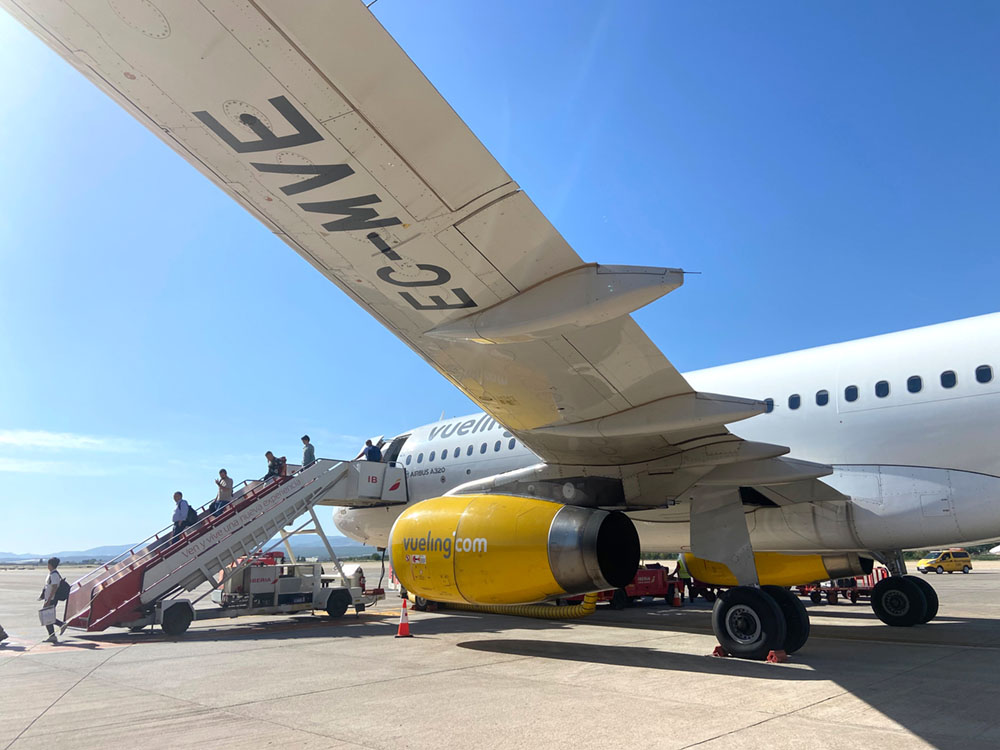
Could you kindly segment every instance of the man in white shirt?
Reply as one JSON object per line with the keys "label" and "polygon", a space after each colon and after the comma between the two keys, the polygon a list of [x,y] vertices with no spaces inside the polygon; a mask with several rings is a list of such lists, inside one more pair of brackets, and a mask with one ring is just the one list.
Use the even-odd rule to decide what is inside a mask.
{"label": "man in white shirt", "polygon": [[[57,603],[56,597],[56,593],[63,579],[57,568],[60,561],[58,558],[54,557],[48,560],[48,567],[49,573],[47,577],[41,594],[39,598],[44,601],[43,609],[51,607],[54,609]],[[54,626],[60,625],[60,634],[65,632],[67,625],[61,621],[55,618],[54,624],[45,625],[49,634],[47,641],[54,644],[59,642],[55,633]]]}
{"label": "man in white shirt", "polygon": [[187,520],[189,507],[187,502],[182,498],[182,493],[178,491],[174,493],[173,498],[175,502],[175,510],[172,517],[173,525],[173,530],[171,538],[171,543],[178,537],[187,524]]}

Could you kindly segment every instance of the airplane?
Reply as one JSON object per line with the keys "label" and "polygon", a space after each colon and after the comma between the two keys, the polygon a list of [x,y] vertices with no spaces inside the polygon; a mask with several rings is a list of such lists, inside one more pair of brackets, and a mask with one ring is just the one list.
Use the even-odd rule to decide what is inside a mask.
{"label": "airplane", "polygon": [[803,648],[809,633],[808,613],[784,586],[863,572],[879,559],[892,573],[873,591],[873,609],[890,626],[920,625],[936,615],[938,599],[929,583],[907,574],[900,550],[1000,537],[994,513],[1000,470],[989,450],[995,437],[997,318],[993,315],[680,375],[630,315],[684,284],[681,269],[584,263],[361,2],[210,2],[161,7],[152,1],[98,4],[49,0],[0,0],[3,7],[265,225],[483,409],[483,413],[418,428],[387,442],[384,458],[406,468],[409,498],[406,508],[338,509],[335,523],[347,535],[389,548],[396,574],[411,593],[434,601],[518,605],[622,586],[634,577],[641,550],[683,552],[699,579],[731,586],[713,607],[713,629],[724,651],[751,660]]}

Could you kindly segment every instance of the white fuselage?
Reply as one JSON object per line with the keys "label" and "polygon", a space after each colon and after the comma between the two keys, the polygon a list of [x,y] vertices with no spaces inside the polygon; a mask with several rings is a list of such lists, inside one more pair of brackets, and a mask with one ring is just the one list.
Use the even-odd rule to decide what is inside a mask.
{"label": "white fuselage", "polygon": [[[753,544],[759,550],[888,550],[978,541],[1000,536],[1000,313],[686,373],[685,377],[696,391],[773,400],[773,410],[737,424],[733,429],[743,439],[790,446],[792,457],[832,465],[836,471],[824,480],[852,498],[852,502],[757,508],[747,514]],[[410,503],[441,495],[460,484],[538,463],[538,458],[494,421],[482,414],[438,422],[412,431],[397,460],[407,469]],[[337,510],[335,520],[343,534],[383,547],[400,508]],[[689,547],[689,524],[658,519],[655,510],[635,516],[644,550],[678,552]]]}

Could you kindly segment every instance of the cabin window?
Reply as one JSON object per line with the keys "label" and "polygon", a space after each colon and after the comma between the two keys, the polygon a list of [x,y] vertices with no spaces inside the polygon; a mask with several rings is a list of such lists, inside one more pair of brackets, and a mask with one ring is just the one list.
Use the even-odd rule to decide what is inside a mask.
{"label": "cabin window", "polygon": [[516,439],[512,438],[509,442],[508,445],[508,449],[512,451],[515,447],[516,443]]}
{"label": "cabin window", "polygon": [[877,382],[875,386],[875,392],[876,396],[880,398],[884,398],[888,396],[890,392],[890,386],[888,381],[883,380]]}
{"label": "cabin window", "polygon": [[467,454],[465,455],[469,456],[473,455],[474,447],[471,443],[467,449]]}
{"label": "cabin window", "polygon": [[850,385],[845,388],[844,395],[846,402],[853,402],[857,400],[859,396],[859,388],[855,385]]}
{"label": "cabin window", "polygon": [[499,452],[501,449],[502,445],[502,441],[498,440],[495,442],[494,449],[495,452]]}
{"label": "cabin window", "polygon": [[405,463],[406,465],[410,465],[412,458],[412,454],[406,457]]}
{"label": "cabin window", "polygon": [[957,383],[957,377],[954,371],[949,370],[941,373],[940,380],[942,387],[948,389],[955,387]]}
{"label": "cabin window", "polygon": [[922,378],[919,376],[912,376],[907,379],[907,390],[911,393],[917,393],[921,391],[922,387]]}
{"label": "cabin window", "polygon": [[975,371],[975,376],[978,383],[989,383],[993,378],[993,374],[992,367],[988,365],[979,365]]}
{"label": "cabin window", "polygon": [[788,400],[788,405],[789,409],[794,410],[798,409],[801,404],[801,398],[799,394],[792,394]]}
{"label": "cabin window", "polygon": [[431,451],[428,458],[428,462],[433,462],[435,459],[435,451]]}
{"label": "cabin window", "polygon": [[771,413],[774,408],[774,398],[767,398],[764,400],[765,408],[765,413]]}
{"label": "cabin window", "polygon": [[487,450],[487,443],[483,442],[480,448],[480,454],[485,454]]}
{"label": "cabin window", "polygon": [[424,455],[422,452],[418,454],[417,458],[417,462],[418,464],[422,463]]}
{"label": "cabin window", "polygon": [[816,393],[815,399],[818,406],[824,406],[828,404],[829,400],[829,392],[825,390],[821,390]]}

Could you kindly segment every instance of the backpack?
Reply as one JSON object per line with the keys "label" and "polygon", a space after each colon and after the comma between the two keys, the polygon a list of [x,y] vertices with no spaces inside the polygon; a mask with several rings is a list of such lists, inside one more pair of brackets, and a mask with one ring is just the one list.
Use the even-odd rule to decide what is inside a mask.
{"label": "backpack", "polygon": [[198,522],[198,513],[193,507],[189,505],[186,518],[186,523],[188,526],[193,525]]}
{"label": "backpack", "polygon": [[70,592],[70,585],[65,578],[61,578],[55,593],[55,601],[63,601],[67,600]]}

